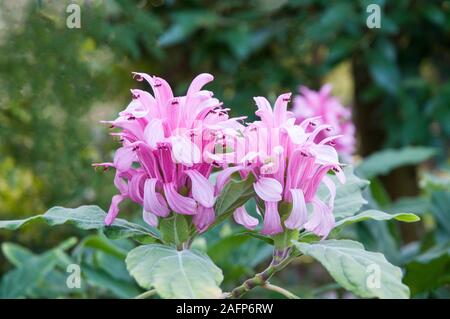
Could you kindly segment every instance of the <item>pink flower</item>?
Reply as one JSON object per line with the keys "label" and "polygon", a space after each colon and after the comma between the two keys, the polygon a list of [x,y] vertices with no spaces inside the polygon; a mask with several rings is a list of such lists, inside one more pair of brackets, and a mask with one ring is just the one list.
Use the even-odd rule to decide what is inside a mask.
{"label": "pink flower", "polygon": [[147,80],[153,91],[153,95],[143,90],[131,90],[133,98],[125,110],[119,113],[119,117],[113,121],[105,121],[115,128],[119,128],[120,132],[111,134],[120,137],[122,145],[115,154],[113,163],[95,164],[99,166],[112,167],[116,168],[115,184],[120,193],[113,197],[105,222],[109,226],[118,215],[120,202],[127,198],[143,206],[143,219],[152,226],[157,226],[159,218],[167,217],[171,212],[193,216],[193,222],[200,232],[205,231],[215,220],[214,206],[215,200],[214,187],[208,179],[215,164],[214,161],[205,161],[203,155],[213,157],[215,152],[215,142],[220,131],[228,129],[232,130],[242,127],[237,121],[228,117],[226,109],[222,108],[222,103],[214,97],[211,91],[202,90],[203,86],[214,79],[211,74],[200,74],[192,82],[185,96],[175,97],[169,85],[164,79],[142,73],[133,73],[138,81]]}
{"label": "pink flower", "polygon": [[[323,131],[317,137],[317,141],[327,139],[328,143],[333,144],[340,155],[348,161],[355,150],[355,127],[351,119],[351,110],[343,106],[336,97],[331,96],[331,85],[327,84],[318,91],[314,91],[304,86],[299,87],[301,95],[294,97],[294,106],[292,110],[296,118],[296,123],[300,124],[304,121],[315,117],[315,124],[330,124],[333,129],[332,133]],[[308,131],[313,130],[313,127],[309,127]]]}
{"label": "pink flower", "polygon": [[[262,233],[268,235],[274,235],[282,232],[286,229],[299,229],[304,228],[322,237],[326,237],[334,226],[333,208],[335,193],[335,185],[327,175],[328,171],[332,171],[337,175],[341,182],[345,182],[345,177],[340,166],[335,148],[329,144],[330,138],[320,139],[320,135],[330,129],[330,125],[321,125],[308,129],[315,124],[309,120],[297,126],[293,113],[286,110],[291,94],[283,94],[278,97],[273,110],[267,100],[263,97],[255,97],[258,108],[256,115],[262,120],[251,123],[246,127],[243,141],[236,143],[235,153],[246,154],[237,160],[237,165],[226,168],[218,175],[216,186],[219,192],[232,173],[239,172],[243,176],[252,173],[256,178],[254,189],[258,199],[264,203],[264,217]],[[233,214],[236,222],[250,229],[254,229],[257,224],[257,220],[246,212],[244,208],[240,208]],[[329,189],[329,200],[325,203],[315,195],[321,182]],[[279,205],[282,201],[291,203],[292,208],[283,224],[279,210]],[[313,206],[312,215],[308,215],[307,203]],[[245,144],[245,152],[239,151]]]}
{"label": "pink flower", "polygon": [[[204,232],[215,220],[214,203],[233,173],[238,173],[245,179],[250,173],[256,178],[253,187],[257,197],[258,206],[263,214],[262,234],[275,235],[289,229],[305,229],[325,238],[334,226],[333,206],[336,191],[334,183],[327,175],[332,170],[343,183],[345,178],[340,166],[336,147],[342,135],[331,135],[332,126],[328,122],[318,125],[316,116],[298,121],[292,112],[286,110],[292,94],[288,93],[278,96],[273,109],[265,97],[254,97],[258,109],[255,114],[261,119],[244,127],[238,120],[243,118],[229,118],[226,110],[210,91],[202,90],[203,86],[214,78],[208,74],[201,74],[193,80],[186,95],[175,97],[168,83],[163,79],[142,73],[134,73],[139,82],[145,79],[151,86],[153,94],[140,90],[131,90],[133,99],[116,120],[105,122],[121,130],[111,134],[119,137],[122,145],[116,150],[113,162],[97,164],[106,168],[114,167],[116,171],[114,183],[119,192],[112,199],[110,208],[105,220],[106,225],[111,225],[119,212],[119,204],[125,199],[130,199],[143,207],[143,220],[156,228],[159,219],[174,213],[192,216],[192,222],[199,232]],[[248,213],[242,205],[233,213],[234,221],[250,229],[254,229],[260,221]],[[336,105],[336,101],[328,96],[329,90],[326,86],[318,93],[306,91],[302,101],[319,99],[321,104]],[[321,182],[329,189],[329,195],[326,203],[316,195]],[[214,167],[221,168],[214,185],[208,180]],[[285,217],[280,215],[281,202],[291,204],[282,206],[292,207]],[[339,110],[336,114],[349,116],[345,109]],[[328,115],[324,108],[322,116]]]}

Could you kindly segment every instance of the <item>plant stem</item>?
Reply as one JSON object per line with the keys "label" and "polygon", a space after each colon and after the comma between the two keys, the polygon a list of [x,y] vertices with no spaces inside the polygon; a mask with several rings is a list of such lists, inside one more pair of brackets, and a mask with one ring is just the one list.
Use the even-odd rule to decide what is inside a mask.
{"label": "plant stem", "polygon": [[156,294],[156,290],[154,289],[147,291],[135,297],[134,299],[146,299],[151,297]]}
{"label": "plant stem", "polygon": [[293,258],[298,256],[290,256],[288,251],[282,251],[275,250],[271,264],[262,272],[257,274],[253,277],[245,281],[239,286],[232,290],[231,292],[224,295],[225,298],[240,298],[249,291],[254,288],[258,286],[265,286],[270,278],[277,272],[281,270],[287,266],[291,262]]}
{"label": "plant stem", "polygon": [[281,287],[275,285],[269,284],[271,283],[266,282],[262,287],[269,290],[277,292],[283,295],[287,298],[290,299],[299,299],[301,298],[296,295]]}

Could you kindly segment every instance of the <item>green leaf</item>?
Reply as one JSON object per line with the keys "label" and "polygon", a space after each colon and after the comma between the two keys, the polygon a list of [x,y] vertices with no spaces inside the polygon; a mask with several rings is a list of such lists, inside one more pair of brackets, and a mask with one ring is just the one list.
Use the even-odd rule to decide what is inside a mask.
{"label": "green leaf", "polygon": [[127,238],[129,237],[137,239],[148,237],[159,239],[159,236],[156,231],[147,228],[127,221],[122,219],[116,219],[111,226],[105,226],[104,221],[106,214],[99,206],[89,205],[76,208],[53,207],[44,214],[30,217],[26,219],[14,220],[0,221],[0,229],[16,230],[28,224],[38,221],[43,221],[52,226],[59,225],[67,223],[72,224],[79,228],[87,230],[96,229],[102,229],[108,237],[115,239],[120,238]]}
{"label": "green leaf", "polygon": [[[392,262],[399,265],[399,257],[397,244],[387,224],[384,224],[368,222],[360,225],[354,229],[358,234],[357,238],[365,244],[367,248],[381,252]],[[337,221],[332,232],[333,237],[336,237],[340,230],[346,226],[363,221],[374,221],[393,220],[393,219],[404,222],[415,222],[421,220],[417,215],[410,213],[401,213],[391,214],[376,210],[368,210],[353,216],[347,217]],[[383,241],[379,239],[383,237]]]}
{"label": "green leaf", "polygon": [[94,266],[102,270],[108,274],[115,279],[132,283],[136,283],[128,272],[125,262],[125,258],[121,259],[109,254],[105,253],[101,251],[96,251],[94,255],[92,260],[86,260],[87,263],[91,261]]}
{"label": "green leaf", "polygon": [[266,241],[269,237],[255,239],[259,237],[253,236],[254,232],[240,232],[240,233],[228,235],[218,240],[208,247],[207,252],[211,259],[216,263],[221,266],[226,264],[226,266],[233,265],[242,265],[251,268],[257,265],[261,262],[270,257],[273,251],[273,241]]}
{"label": "green leaf", "polygon": [[385,175],[394,169],[402,166],[418,164],[432,157],[435,153],[435,149],[427,147],[414,147],[411,146],[400,149],[386,149],[375,153],[365,158],[361,164],[357,168],[357,172],[362,174],[366,178],[371,178],[380,175]]}
{"label": "green leaf", "polygon": [[5,274],[0,283],[0,298],[8,298],[8,299],[24,297],[43,279],[53,270],[59,260],[58,251],[56,250],[52,250],[40,256],[36,256],[28,259],[27,262],[21,265],[15,269]]}
{"label": "green leaf", "polygon": [[430,291],[446,284],[450,284],[450,246],[448,243],[447,245],[435,247],[417,257],[412,261],[406,265],[405,282],[410,288],[413,295],[422,292]]}
{"label": "green leaf", "polygon": [[115,257],[121,259],[125,259],[127,254],[126,250],[113,244],[108,240],[104,237],[97,235],[91,235],[84,238],[80,243],[76,249],[78,254],[82,249],[87,248],[91,248],[102,251]]}
{"label": "green leaf", "polygon": [[223,40],[228,46],[238,61],[247,59],[252,53],[260,49],[268,43],[271,38],[276,32],[273,28],[261,29],[254,31],[250,30],[247,25],[237,25],[236,27],[222,33],[218,34],[219,39],[223,39]]}
{"label": "green leaf", "polygon": [[220,195],[216,200],[215,209],[217,216],[214,226],[219,224],[226,219],[239,207],[243,205],[255,194],[253,184],[255,181],[253,174],[249,174],[245,180],[241,180],[240,177],[233,176],[223,189]]}
{"label": "green leaf", "polygon": [[239,247],[251,239],[251,237],[244,234],[231,234],[231,235],[221,238],[216,242],[209,247],[207,251],[209,257],[215,262],[220,265],[228,262],[235,263],[235,261],[231,261],[229,258]]}
{"label": "green leaf", "polygon": [[393,213],[397,213],[407,211],[419,215],[421,215],[429,211],[429,199],[425,197],[417,197],[402,197],[398,199],[385,209]]}
{"label": "green leaf", "polygon": [[[13,243],[6,242],[1,245],[2,251],[5,256],[14,266],[18,267],[27,262],[29,258],[37,257],[37,255],[27,248],[17,244]],[[73,247],[77,242],[77,240],[74,236],[65,240],[56,247],[51,250],[57,252],[58,257],[59,261],[65,264],[71,263],[70,259],[63,252]]]}
{"label": "green leaf", "polygon": [[[335,175],[330,176],[336,186],[336,197],[335,197],[333,213],[336,218],[341,218],[355,214],[367,202],[362,195],[362,190],[370,183],[354,175],[352,166],[348,166],[344,168],[344,173],[346,177],[346,181],[343,185],[338,181]],[[325,185],[321,184],[318,191],[318,197],[327,202],[329,196],[329,192]]]}
{"label": "green leaf", "polygon": [[443,229],[446,234],[450,234],[450,209],[449,211],[450,203],[450,192],[441,191],[437,191],[432,193],[431,200],[431,212],[436,219],[438,223],[439,227]]}
{"label": "green leaf", "polygon": [[212,26],[216,24],[219,18],[217,14],[213,12],[206,10],[185,10],[179,11],[172,15],[172,19],[174,22],[160,38],[159,37],[158,44],[161,46],[170,46],[188,40],[188,38],[200,28],[205,27]]}
{"label": "green leaf", "polygon": [[421,220],[417,215],[410,213],[405,213],[389,214],[381,211],[375,210],[368,210],[363,212],[356,215],[347,217],[340,220],[335,223],[335,228],[341,227],[366,220],[380,220],[378,221],[386,220],[390,220],[394,219],[399,221],[408,222],[415,222]]}
{"label": "green leaf", "polygon": [[283,229],[285,230],[281,233],[274,235],[273,238],[274,246],[278,249],[283,249],[290,246],[290,244],[293,240],[297,240],[299,237],[299,231],[297,230]]}
{"label": "green leaf", "polygon": [[386,223],[377,223],[379,222],[369,220],[364,223],[357,224],[354,228],[355,234],[360,241],[364,243],[366,249],[379,252],[385,255],[388,260],[396,265],[401,264],[401,257],[398,250],[400,249],[397,235],[395,232],[396,227],[392,227]]}
{"label": "green leaf", "polygon": [[255,230],[245,230],[234,234],[237,236],[243,235],[248,236],[250,236],[259,240],[273,246],[274,245],[274,241],[271,237],[263,235],[259,232]]}
{"label": "green leaf", "polygon": [[[2,284],[0,284],[0,290],[3,289],[9,290],[8,285],[14,285],[13,292],[7,292],[8,298],[30,297],[35,298],[56,298],[61,296],[70,294],[72,291],[66,285],[66,273],[61,273],[56,269],[61,268],[65,270],[67,265],[73,262],[69,256],[63,252],[77,243],[77,239],[72,237],[64,241],[56,247],[48,251],[41,255],[36,255],[31,251],[24,247],[13,243],[6,243],[2,244],[2,250],[5,256],[17,268],[4,275],[6,288],[2,288]],[[40,267],[35,276],[25,273],[35,271],[32,267]],[[29,285],[21,280],[29,281]],[[4,295],[0,291],[0,298]],[[24,276],[24,278],[19,277]]]}
{"label": "green leaf", "polygon": [[12,264],[17,267],[24,263],[30,258],[34,256],[33,252],[27,248],[17,244],[7,242],[2,244],[1,248],[4,255],[7,260]]}
{"label": "green leaf", "polygon": [[140,286],[146,289],[156,289],[157,293],[163,298],[218,298],[222,295],[219,286],[223,279],[222,271],[211,261],[207,255],[195,250],[185,250],[179,251],[171,247],[157,244],[151,244],[137,247],[131,251],[126,258],[127,268],[130,273],[136,280]]}
{"label": "green leaf", "polygon": [[328,271],[331,275],[341,286],[359,296],[367,298],[375,297],[384,298],[409,298],[409,288],[401,282],[402,274],[401,269],[389,263],[382,253],[369,252],[365,250],[363,245],[357,242],[349,240],[325,240],[309,244],[297,242],[293,242],[296,248],[303,254],[317,259]]}
{"label": "green leaf", "polygon": [[376,84],[387,92],[391,94],[395,94],[398,89],[401,76],[400,71],[395,61],[392,61],[382,54],[381,55],[379,50],[371,52],[367,55],[367,62],[369,67],[369,71],[373,79]]}
{"label": "green leaf", "polygon": [[379,207],[385,207],[391,204],[391,199],[386,189],[382,183],[379,178],[375,177],[371,179],[369,188],[371,189],[365,194],[370,206]]}
{"label": "green leaf", "polygon": [[187,220],[185,216],[175,213],[173,213],[171,217],[161,219],[160,224],[160,229],[163,239],[165,243],[179,245],[185,242],[189,237],[189,225]]}
{"label": "green leaf", "polygon": [[137,295],[141,293],[141,292],[135,284],[123,280],[119,280],[113,277],[101,269],[97,269],[91,266],[87,265],[83,265],[82,269],[88,283],[93,286],[105,289],[111,292],[116,296],[120,298],[132,298]]}

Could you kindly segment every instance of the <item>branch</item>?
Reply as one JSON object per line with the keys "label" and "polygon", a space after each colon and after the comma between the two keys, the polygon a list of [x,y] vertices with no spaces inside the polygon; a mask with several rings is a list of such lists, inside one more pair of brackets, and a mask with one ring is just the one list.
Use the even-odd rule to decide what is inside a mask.
{"label": "branch", "polygon": [[271,283],[265,282],[267,283],[260,287],[277,292],[285,296],[286,298],[291,299],[299,299],[301,298],[296,295],[281,287],[275,285],[269,284]]}
{"label": "branch", "polygon": [[229,293],[225,293],[223,297],[226,298],[240,298],[249,291],[254,288],[258,286],[264,287],[268,284],[268,280],[276,273],[280,271],[288,265],[294,258],[298,257],[298,255],[290,255],[288,250],[281,251],[275,250],[271,264],[262,272],[257,274],[253,277],[245,281],[239,286],[234,289]]}
{"label": "branch", "polygon": [[152,289],[152,290],[147,291],[135,297],[134,299],[146,299],[151,297],[156,294],[156,289]]}

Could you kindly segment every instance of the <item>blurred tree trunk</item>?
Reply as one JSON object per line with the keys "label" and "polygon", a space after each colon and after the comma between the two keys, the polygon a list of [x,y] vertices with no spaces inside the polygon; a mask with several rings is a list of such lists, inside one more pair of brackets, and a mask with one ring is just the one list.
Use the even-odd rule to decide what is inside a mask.
{"label": "blurred tree trunk", "polygon": [[[363,55],[358,52],[352,58],[352,70],[354,81],[354,100],[353,119],[357,129],[359,154],[365,157],[376,151],[381,149],[385,140],[385,133],[382,126],[382,115],[379,109],[380,100],[374,100],[368,101],[364,99],[363,94],[372,83],[367,64],[364,60]],[[405,196],[418,196],[419,190],[417,180],[416,167],[410,166],[408,167],[402,167],[394,170],[388,175],[380,178],[392,200]],[[418,239],[418,225],[405,223],[401,223],[402,239],[407,243]]]}

